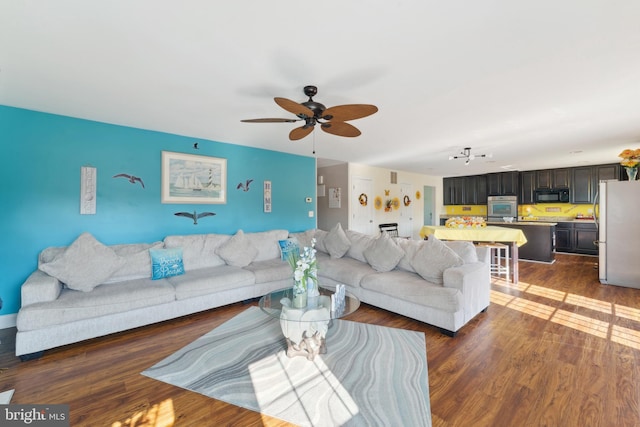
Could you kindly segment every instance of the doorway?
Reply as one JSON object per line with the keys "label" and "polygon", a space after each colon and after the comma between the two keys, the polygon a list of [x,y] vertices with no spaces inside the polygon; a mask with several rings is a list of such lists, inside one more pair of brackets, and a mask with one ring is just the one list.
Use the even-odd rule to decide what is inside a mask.
{"label": "doorway", "polygon": [[434,213],[435,205],[435,193],[436,195],[435,187],[429,186],[423,186],[423,196],[424,212],[423,225],[440,225],[435,223],[435,217]]}

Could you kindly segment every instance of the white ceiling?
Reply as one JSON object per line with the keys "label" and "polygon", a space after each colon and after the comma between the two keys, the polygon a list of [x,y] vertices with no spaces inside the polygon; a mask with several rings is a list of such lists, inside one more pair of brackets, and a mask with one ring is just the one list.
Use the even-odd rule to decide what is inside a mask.
{"label": "white ceiling", "polygon": [[[437,1],[433,0],[325,0],[316,4],[297,1],[125,0],[95,1],[79,0],[0,0],[0,104],[213,140],[311,156],[315,137],[317,157],[434,175],[464,175],[515,169],[522,170],[618,162],[621,149],[640,147],[640,2],[636,0]],[[378,114],[350,122],[363,132],[359,138],[341,138],[318,130],[300,141],[288,141],[288,132],[299,124],[287,123],[259,124],[240,123],[241,118],[293,117],[273,102],[275,95],[299,102],[307,101],[301,89],[311,83],[320,89],[314,100],[329,106],[353,103],[377,104]],[[464,161],[447,158],[470,146],[473,154],[493,153],[490,159],[477,158],[465,167]]]}

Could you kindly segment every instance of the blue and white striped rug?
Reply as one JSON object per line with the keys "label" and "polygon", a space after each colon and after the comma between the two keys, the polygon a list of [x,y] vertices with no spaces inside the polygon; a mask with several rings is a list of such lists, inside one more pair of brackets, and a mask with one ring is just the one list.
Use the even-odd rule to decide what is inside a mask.
{"label": "blue and white striped rug", "polygon": [[285,353],[286,344],[281,331],[279,321],[266,315],[257,307],[251,307],[142,373],[149,377],[235,405],[303,426],[431,426],[431,420],[425,340],[423,333],[340,320],[334,322],[326,336],[327,354],[319,355],[312,362],[302,357],[288,358]]}

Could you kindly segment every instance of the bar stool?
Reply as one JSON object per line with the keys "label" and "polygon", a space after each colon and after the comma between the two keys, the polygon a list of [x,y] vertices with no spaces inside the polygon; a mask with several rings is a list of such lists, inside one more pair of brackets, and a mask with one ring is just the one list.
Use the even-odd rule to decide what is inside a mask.
{"label": "bar stool", "polygon": [[[491,254],[491,261],[490,270],[492,275],[499,278],[504,275],[507,281],[510,279],[509,256],[509,246],[505,244],[493,242],[481,242],[477,245],[490,248]],[[504,266],[502,261],[504,258]]]}

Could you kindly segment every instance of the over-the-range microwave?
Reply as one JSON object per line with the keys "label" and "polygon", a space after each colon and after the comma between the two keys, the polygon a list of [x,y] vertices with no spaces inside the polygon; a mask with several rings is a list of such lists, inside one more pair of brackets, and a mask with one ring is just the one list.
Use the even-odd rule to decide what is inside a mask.
{"label": "over-the-range microwave", "polygon": [[547,190],[536,190],[534,199],[535,203],[567,203],[570,201],[569,194],[569,189],[551,189]]}

